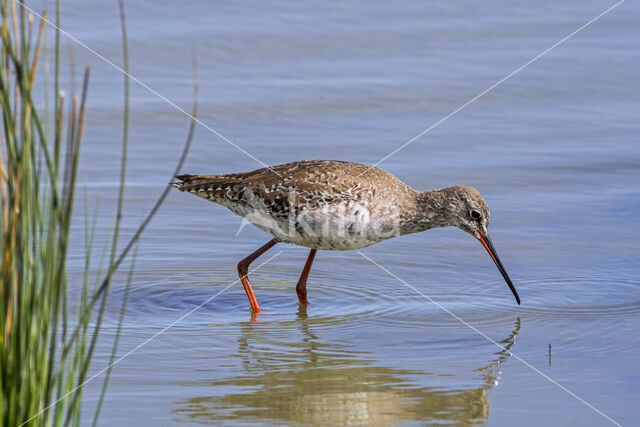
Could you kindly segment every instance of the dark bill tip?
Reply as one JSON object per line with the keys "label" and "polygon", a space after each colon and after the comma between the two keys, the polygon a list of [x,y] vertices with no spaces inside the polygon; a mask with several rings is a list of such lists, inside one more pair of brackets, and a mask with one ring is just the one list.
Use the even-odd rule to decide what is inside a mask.
{"label": "dark bill tip", "polygon": [[484,235],[478,232],[477,237],[485,248],[493,260],[503,277],[513,294],[519,306],[521,302],[520,298],[516,289],[506,271],[488,235]]}

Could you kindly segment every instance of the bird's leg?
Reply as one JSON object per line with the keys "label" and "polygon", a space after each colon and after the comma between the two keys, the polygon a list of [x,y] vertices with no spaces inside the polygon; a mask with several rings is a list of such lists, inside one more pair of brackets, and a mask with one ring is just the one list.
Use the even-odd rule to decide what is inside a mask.
{"label": "bird's leg", "polygon": [[296,289],[300,303],[306,305],[307,303],[307,298],[306,283],[310,270],[312,264],[317,250],[315,249],[311,249],[296,287]]}
{"label": "bird's leg", "polygon": [[272,247],[279,241],[275,239],[273,239],[239,262],[237,267],[238,273],[250,302],[252,309],[254,313],[259,313],[261,310],[258,303],[247,276],[248,272],[248,268],[250,264]]}

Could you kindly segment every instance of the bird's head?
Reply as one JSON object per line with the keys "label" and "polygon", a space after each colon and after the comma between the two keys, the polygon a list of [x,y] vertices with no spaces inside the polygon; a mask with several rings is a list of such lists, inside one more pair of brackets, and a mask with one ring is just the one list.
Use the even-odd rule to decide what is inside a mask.
{"label": "bird's head", "polygon": [[470,186],[454,186],[441,190],[444,194],[447,205],[446,208],[449,214],[451,224],[472,235],[478,239],[478,234],[487,235],[490,218],[490,212],[487,203],[479,192],[474,188]]}
{"label": "bird's head", "polygon": [[488,230],[490,218],[490,214],[488,206],[481,194],[474,188],[470,186],[454,186],[439,191],[443,193],[443,199],[450,223],[447,225],[453,225],[470,234],[479,240],[492,258],[512,292],[518,304],[520,304],[520,298],[497,253],[489,237]]}

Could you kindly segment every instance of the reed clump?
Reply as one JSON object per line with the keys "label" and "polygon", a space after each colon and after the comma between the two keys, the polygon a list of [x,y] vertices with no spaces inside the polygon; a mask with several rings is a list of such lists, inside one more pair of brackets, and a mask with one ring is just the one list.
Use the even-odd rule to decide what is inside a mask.
{"label": "reed clump", "polygon": [[[54,67],[50,75],[44,75],[45,85],[36,85],[39,69],[49,70],[49,56],[43,55],[48,21],[46,13],[35,17],[23,3],[13,0],[0,0],[0,27],[2,42],[0,57],[0,106],[3,126],[0,145],[0,347],[0,421],[4,426],[79,425],[83,385],[93,379],[88,374],[101,327],[113,275],[126,258],[168,195],[169,187],[165,187],[147,215],[122,250],[118,250],[126,178],[129,114],[129,72],[128,47],[123,0],[119,0],[124,66],[124,96],[121,170],[115,223],[109,242],[96,243],[105,249],[106,267],[96,272],[90,271],[96,222],[85,219],[85,268],[80,284],[74,281],[72,294],[67,269],[67,254],[77,186],[79,158],[86,112],[90,70],[85,67],[81,94],[68,98],[59,86],[62,57],[60,53],[60,1],[56,1],[54,41],[52,51]],[[93,425],[97,422],[117,349],[133,267],[132,261],[120,307],[120,315],[108,367],[99,371],[103,384],[93,416]],[[180,170],[190,147],[197,119],[197,73],[194,73],[194,102],[189,132],[173,176]],[[48,90],[53,80],[53,96]]]}
{"label": "reed clump", "polygon": [[[5,426],[74,424],[79,422],[81,388],[74,391],[85,379],[99,330],[89,326],[104,314],[92,315],[97,300],[106,301],[107,291],[96,296],[97,288],[93,286],[87,269],[78,301],[70,302],[67,269],[67,258],[81,144],[85,117],[90,68],[85,69],[81,94],[68,99],[59,88],[60,53],[58,33],[56,37],[53,112],[52,120],[34,100],[47,98],[47,93],[36,95],[36,80],[42,56],[46,14],[38,21],[20,4],[13,1],[3,1],[0,6],[2,18],[2,53],[0,57],[0,90],[3,131],[0,153],[0,207],[1,254],[0,275],[2,282],[0,289],[0,365],[2,397],[0,404],[0,419]],[[88,267],[91,254],[90,244],[86,254]]]}
{"label": "reed clump", "polygon": [[[115,227],[111,235],[108,264],[102,271],[90,272],[95,222],[85,224],[86,261],[82,283],[72,283],[75,292],[71,293],[67,269],[67,258],[78,176],[78,165],[85,119],[90,70],[85,67],[81,94],[68,98],[60,88],[60,31],[56,29],[52,52],[54,65],[51,74],[43,77],[44,85],[36,85],[39,70],[50,70],[48,56],[43,55],[48,18],[44,13],[36,19],[20,1],[0,0],[2,51],[0,55],[0,103],[3,126],[0,145],[0,366],[0,422],[6,426],[79,424],[82,393],[102,323],[112,277],[166,196],[166,190],[122,252],[117,252],[127,157],[128,101],[129,79],[125,77],[124,139],[122,149],[120,185]],[[123,5],[120,1],[125,68],[129,70]],[[58,0],[54,22],[60,27],[60,4]],[[110,370],[103,377],[102,401]],[[120,327],[110,357],[114,360]],[[193,130],[193,123],[181,162],[186,154]],[[100,402],[94,415],[94,425],[99,414]],[[119,310],[124,314],[125,297]],[[53,81],[53,94],[47,91]]]}

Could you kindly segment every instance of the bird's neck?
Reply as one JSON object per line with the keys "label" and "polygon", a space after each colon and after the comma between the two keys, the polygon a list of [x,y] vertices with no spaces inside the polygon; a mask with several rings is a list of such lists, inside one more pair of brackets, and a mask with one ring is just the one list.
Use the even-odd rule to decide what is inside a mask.
{"label": "bird's neck", "polygon": [[451,220],[450,207],[447,201],[447,195],[446,197],[447,188],[439,190],[434,190],[422,192],[416,192],[414,200],[414,205],[410,212],[409,216],[403,221],[403,234],[407,234],[425,231],[433,228],[451,226]]}

